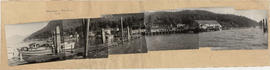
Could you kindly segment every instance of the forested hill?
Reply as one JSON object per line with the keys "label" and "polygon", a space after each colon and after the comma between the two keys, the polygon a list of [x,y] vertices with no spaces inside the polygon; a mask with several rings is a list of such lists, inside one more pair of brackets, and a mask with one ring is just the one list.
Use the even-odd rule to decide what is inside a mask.
{"label": "forested hill", "polygon": [[83,27],[82,28],[83,20],[81,19],[68,19],[64,20],[55,20],[51,21],[44,27],[36,32],[35,32],[23,40],[25,41],[33,39],[40,39],[47,38],[51,36],[52,36],[53,31],[55,31],[56,26],[58,26],[62,27],[61,30],[63,30],[67,32],[68,31],[72,30],[81,31]]}
{"label": "forested hill", "polygon": [[207,11],[199,10],[183,10],[185,11],[173,12],[157,12],[151,13],[147,15],[147,13],[145,18],[146,20],[146,24],[149,25],[155,24],[160,25],[175,25],[180,23],[185,24],[189,24],[193,22],[195,20],[215,20],[219,22],[222,26],[227,28],[238,27],[250,27],[258,25],[258,22],[255,21],[246,17],[242,16],[235,15],[229,14],[219,14]]}

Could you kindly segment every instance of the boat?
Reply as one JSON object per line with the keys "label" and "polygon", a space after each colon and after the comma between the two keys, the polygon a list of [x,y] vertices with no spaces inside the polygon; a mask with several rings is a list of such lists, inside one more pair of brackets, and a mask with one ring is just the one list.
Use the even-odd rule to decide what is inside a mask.
{"label": "boat", "polygon": [[20,59],[21,58],[25,61],[31,63],[37,62],[41,62],[50,61],[56,59],[60,59],[64,57],[63,53],[61,56],[61,54],[55,55],[54,52],[53,48],[49,46],[38,46],[39,44],[32,43],[29,47],[22,47],[19,51],[20,55]]}
{"label": "boat", "polygon": [[[64,49],[61,47],[65,47],[64,46],[61,42],[60,30],[59,26],[57,26],[52,38],[53,38],[53,43],[47,42],[45,41],[41,42],[41,45],[36,42],[37,43],[32,43],[27,47],[22,47],[22,48],[18,50],[20,54],[19,55],[21,60],[23,60],[29,63],[40,62],[52,61],[53,60],[64,59],[67,55],[65,53]],[[69,54],[68,56],[70,56]]]}

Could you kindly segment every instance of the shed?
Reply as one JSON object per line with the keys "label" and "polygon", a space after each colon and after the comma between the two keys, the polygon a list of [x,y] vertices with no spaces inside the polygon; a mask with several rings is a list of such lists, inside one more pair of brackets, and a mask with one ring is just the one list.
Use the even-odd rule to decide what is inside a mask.
{"label": "shed", "polygon": [[218,22],[215,20],[195,20],[195,23],[199,25],[199,29],[208,30],[220,30],[222,27],[219,22]]}

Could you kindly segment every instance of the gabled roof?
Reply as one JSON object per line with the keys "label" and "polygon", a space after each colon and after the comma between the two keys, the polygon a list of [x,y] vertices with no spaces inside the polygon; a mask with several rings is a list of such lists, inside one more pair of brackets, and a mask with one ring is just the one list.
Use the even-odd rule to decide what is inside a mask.
{"label": "gabled roof", "polygon": [[221,24],[219,23],[215,20],[193,20],[199,24]]}

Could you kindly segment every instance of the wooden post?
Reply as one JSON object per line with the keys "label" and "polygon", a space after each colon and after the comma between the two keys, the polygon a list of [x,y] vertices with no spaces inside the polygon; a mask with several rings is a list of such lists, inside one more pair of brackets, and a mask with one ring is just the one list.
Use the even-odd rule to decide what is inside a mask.
{"label": "wooden post", "polygon": [[61,41],[60,30],[59,26],[56,26],[56,43],[57,53],[60,53],[61,43]]}
{"label": "wooden post", "polygon": [[57,51],[56,44],[57,46],[56,41],[56,33],[57,32],[53,31],[53,53],[56,54],[57,54]]}
{"label": "wooden post", "polygon": [[[88,45],[89,42],[88,37],[89,35],[88,34],[89,30],[90,18],[87,20],[86,26],[86,30],[85,35],[86,39],[85,37],[85,47],[84,51],[85,53],[84,57],[87,57],[88,55],[88,49],[89,43]],[[84,24],[84,20],[83,18],[83,22]]]}
{"label": "wooden post", "polygon": [[20,50],[19,53],[20,61],[23,61],[22,52]]}
{"label": "wooden post", "polygon": [[267,18],[265,18],[263,22],[263,29],[264,33],[268,31]]}
{"label": "wooden post", "polygon": [[265,22],[266,20],[265,25],[268,32],[268,19],[266,17],[266,19]]}
{"label": "wooden post", "polygon": [[131,37],[130,32],[129,25],[127,28],[127,37],[129,41]]}
{"label": "wooden post", "polygon": [[266,28],[266,23],[267,21],[265,17],[263,24]]}
{"label": "wooden post", "polygon": [[265,31],[265,20],[263,19],[261,24],[263,25],[261,26],[263,30],[264,33]]}
{"label": "wooden post", "polygon": [[123,18],[121,17],[120,19],[121,23],[120,21],[121,25],[121,38],[122,42],[124,42],[124,38],[123,27]]}
{"label": "wooden post", "polygon": [[78,43],[79,41],[79,35],[76,31],[75,33],[75,42]]}
{"label": "wooden post", "polygon": [[102,28],[101,32],[102,30],[102,39],[103,45],[106,41],[105,32],[103,28]]}
{"label": "wooden post", "polygon": [[142,35],[141,27],[141,23],[139,29],[139,34]]}
{"label": "wooden post", "polygon": [[264,27],[264,18],[262,21],[261,27],[262,26],[263,29]]}
{"label": "wooden post", "polygon": [[[142,24],[140,24],[139,27],[139,34],[142,35],[143,35],[141,30],[142,28]],[[142,23],[145,24],[145,22]],[[144,25],[144,27],[145,27],[145,26]]]}
{"label": "wooden post", "polygon": [[71,53],[73,53],[73,51],[74,45],[72,43],[71,48]]}

